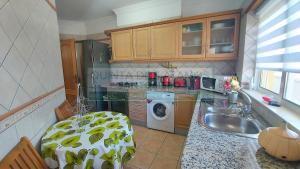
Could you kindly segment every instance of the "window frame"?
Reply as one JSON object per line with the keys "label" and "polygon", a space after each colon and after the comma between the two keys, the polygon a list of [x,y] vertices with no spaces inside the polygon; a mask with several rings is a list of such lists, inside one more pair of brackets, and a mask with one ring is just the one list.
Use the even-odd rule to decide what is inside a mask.
{"label": "window frame", "polygon": [[[258,74],[259,78],[259,81],[258,86],[260,90],[273,96],[274,97],[280,96],[281,90],[281,86],[279,88],[279,93],[277,93],[273,91],[268,89],[261,86],[262,76],[262,71],[275,71],[277,70],[271,70],[261,69],[263,70],[259,70],[259,76]],[[281,78],[281,84],[282,86],[282,78],[284,75],[285,74],[281,71],[277,71],[280,72],[282,73]]]}
{"label": "window frame", "polygon": [[[282,71],[281,83],[280,87],[279,94],[276,93],[270,90],[264,88],[260,86],[261,80],[261,74],[263,70],[270,70],[268,69],[256,69],[254,83],[254,90],[269,96],[280,102],[282,106],[287,107],[292,110],[298,112],[300,112],[299,109],[300,109],[300,105],[297,104],[285,98],[286,89],[287,85],[288,72],[284,71]],[[272,71],[271,69],[270,71]],[[275,69],[274,71],[276,71]]]}

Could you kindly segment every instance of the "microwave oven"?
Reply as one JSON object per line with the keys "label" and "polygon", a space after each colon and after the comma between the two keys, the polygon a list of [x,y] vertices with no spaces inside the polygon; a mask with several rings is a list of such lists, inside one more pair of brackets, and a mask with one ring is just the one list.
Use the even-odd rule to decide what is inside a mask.
{"label": "microwave oven", "polygon": [[223,93],[225,92],[224,88],[224,84],[228,77],[226,76],[211,76],[213,77],[206,76],[202,76],[201,79],[201,89],[202,89],[215,92]]}

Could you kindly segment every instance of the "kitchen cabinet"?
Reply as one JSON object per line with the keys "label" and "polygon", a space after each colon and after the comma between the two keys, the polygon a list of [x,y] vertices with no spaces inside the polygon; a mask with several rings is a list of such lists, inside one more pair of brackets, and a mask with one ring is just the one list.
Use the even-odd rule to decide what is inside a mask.
{"label": "kitchen cabinet", "polygon": [[112,41],[113,59],[113,60],[124,61],[132,60],[133,58],[132,39],[132,30],[130,29],[131,30],[126,30],[115,32],[114,31],[111,35]]}
{"label": "kitchen cabinet", "polygon": [[238,50],[239,26],[240,16],[239,14],[233,14],[229,15],[225,15],[207,18],[207,33],[208,37],[207,38],[206,49],[207,51],[206,56],[208,59],[215,60],[222,60],[233,59],[237,58]]}
{"label": "kitchen cabinet", "polygon": [[112,88],[108,88],[107,91],[107,98],[104,100],[108,102],[108,110],[110,111],[119,112],[125,115],[129,115],[129,109],[128,96],[128,92],[123,91],[115,90]]}
{"label": "kitchen cabinet", "polygon": [[135,90],[129,90],[129,117],[133,122],[133,123],[146,126],[147,120],[147,105],[145,91],[143,90],[133,89]]}
{"label": "kitchen cabinet", "polygon": [[237,59],[238,53],[238,45],[240,21],[240,10],[235,10],[233,11],[222,12],[216,13],[189,17],[141,25],[113,30],[110,33],[112,38],[113,54],[113,61],[143,61],[147,62],[152,61],[203,61],[226,60],[232,60]]}
{"label": "kitchen cabinet", "polygon": [[170,59],[177,56],[177,40],[178,42],[177,33],[178,27],[176,23],[173,23],[169,24],[165,24],[154,26],[151,27],[151,59],[154,60],[156,59],[161,60],[165,60]]}
{"label": "kitchen cabinet", "polygon": [[188,129],[190,125],[191,120],[193,115],[195,103],[196,103],[196,95],[188,94],[176,94],[175,111],[175,128],[186,129]]}
{"label": "kitchen cabinet", "polygon": [[195,20],[182,22],[180,23],[179,32],[179,54],[178,58],[183,59],[201,59],[205,58],[205,54],[206,36],[206,20],[204,19],[198,19],[200,20]]}
{"label": "kitchen cabinet", "polygon": [[134,60],[145,60],[150,59],[151,52],[150,49],[150,27],[144,27],[146,28],[141,28],[133,29],[133,44],[134,56]]}

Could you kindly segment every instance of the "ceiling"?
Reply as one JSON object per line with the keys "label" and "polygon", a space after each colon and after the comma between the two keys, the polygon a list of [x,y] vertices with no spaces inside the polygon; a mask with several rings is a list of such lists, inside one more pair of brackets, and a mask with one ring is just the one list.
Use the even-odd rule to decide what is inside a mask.
{"label": "ceiling", "polygon": [[[56,0],[56,4],[58,11],[58,18],[62,20],[87,21],[86,20],[98,19],[102,17],[110,16],[114,15],[113,10],[114,9],[141,2],[147,1],[149,0]],[[183,16],[188,16],[206,13],[216,12],[220,11],[236,9],[240,8],[243,2],[251,1],[253,0],[182,0],[182,10]]]}
{"label": "ceiling", "polygon": [[133,4],[140,2],[146,1],[148,0],[56,0],[56,4],[58,11],[58,17],[59,19],[70,20],[85,20],[96,19],[102,17],[114,15],[113,14],[112,8],[113,9]]}

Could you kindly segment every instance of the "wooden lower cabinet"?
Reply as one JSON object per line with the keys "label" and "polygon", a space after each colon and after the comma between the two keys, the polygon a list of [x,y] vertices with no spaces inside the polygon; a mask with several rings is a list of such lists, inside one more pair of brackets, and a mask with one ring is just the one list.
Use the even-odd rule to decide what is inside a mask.
{"label": "wooden lower cabinet", "polygon": [[188,94],[176,94],[175,111],[175,128],[186,129],[188,129],[190,125],[191,120],[193,115],[195,103],[196,103],[196,95]]}
{"label": "wooden lower cabinet", "polygon": [[132,90],[134,91],[129,91],[129,101],[128,99],[129,105],[129,117],[133,122],[137,124],[146,126],[147,120],[147,105],[145,93],[147,93],[143,90]]}

